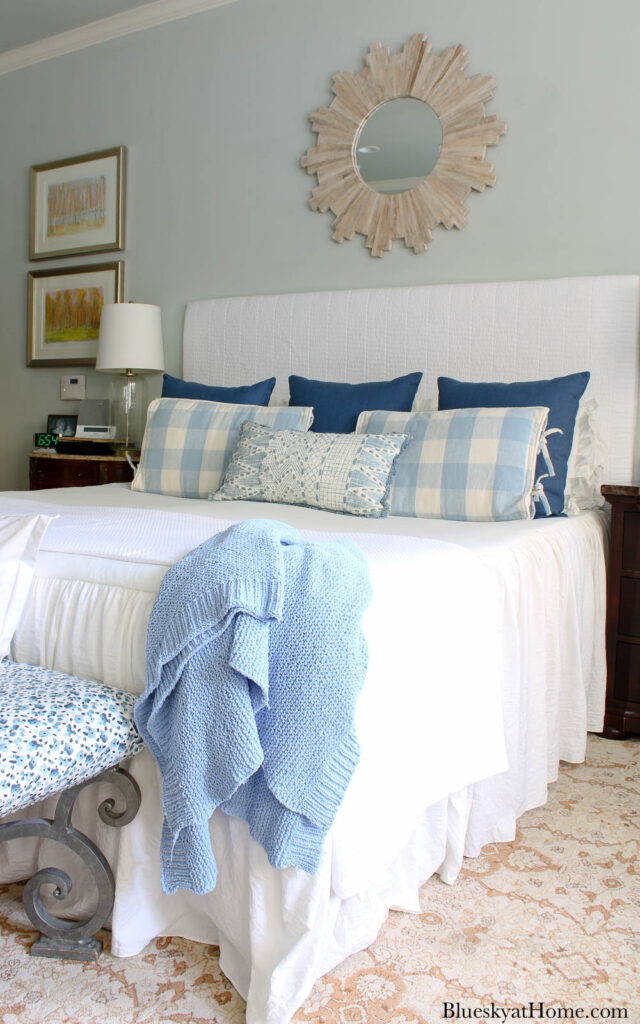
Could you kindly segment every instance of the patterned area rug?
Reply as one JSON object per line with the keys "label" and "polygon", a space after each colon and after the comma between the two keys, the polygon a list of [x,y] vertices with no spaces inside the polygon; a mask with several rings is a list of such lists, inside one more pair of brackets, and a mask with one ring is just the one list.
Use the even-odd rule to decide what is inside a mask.
{"label": "patterned area rug", "polygon": [[[421,915],[392,912],[374,944],[322,978],[295,1017],[296,1024],[429,1024],[446,1019],[488,1019],[505,1019],[498,1009],[535,1005],[528,1019],[567,1019],[560,1008],[580,1009],[592,1019],[625,1019],[640,1022],[640,867],[640,740],[617,743],[590,736],[586,765],[564,765],[545,807],[523,815],[515,843],[488,846],[479,858],[468,861],[454,887],[433,878],[421,889]],[[124,960],[111,957],[107,932],[103,936],[106,951],[97,964],[60,963],[26,956],[35,935],[22,910],[19,886],[0,886],[0,1024],[243,1024],[244,1003],[219,970],[217,949],[178,939],[157,939],[140,956]]]}

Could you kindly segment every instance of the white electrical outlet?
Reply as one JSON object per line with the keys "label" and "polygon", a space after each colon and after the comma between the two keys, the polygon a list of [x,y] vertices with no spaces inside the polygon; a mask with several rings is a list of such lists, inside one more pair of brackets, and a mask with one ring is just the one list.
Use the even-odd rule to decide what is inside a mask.
{"label": "white electrical outlet", "polygon": [[85,394],[86,377],[83,375],[76,375],[74,376],[61,376],[60,381],[60,394],[61,400],[85,400]]}

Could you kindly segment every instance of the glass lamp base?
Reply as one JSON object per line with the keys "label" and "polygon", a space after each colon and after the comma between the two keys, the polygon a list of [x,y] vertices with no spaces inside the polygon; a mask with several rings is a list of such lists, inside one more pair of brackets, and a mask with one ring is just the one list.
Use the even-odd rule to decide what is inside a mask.
{"label": "glass lamp base", "polygon": [[114,444],[123,451],[139,451],[144,430],[147,405],[147,382],[144,376],[131,373],[124,373],[112,378],[110,389],[111,422],[116,428],[116,439]]}

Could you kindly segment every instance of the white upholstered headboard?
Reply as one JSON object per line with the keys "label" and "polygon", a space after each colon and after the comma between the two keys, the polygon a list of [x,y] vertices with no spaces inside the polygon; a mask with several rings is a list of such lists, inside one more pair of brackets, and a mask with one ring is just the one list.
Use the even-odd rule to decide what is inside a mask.
{"label": "white upholstered headboard", "polygon": [[608,449],[603,480],[622,484],[640,476],[640,445],[636,443],[639,371],[640,277],[628,275],[532,281],[368,289],[228,298],[192,302],[187,306],[184,328],[184,378],[228,386],[251,383],[273,375],[278,379],[271,403],[282,404],[288,400],[288,374],[293,373],[314,378],[355,382],[386,379],[419,369],[424,373],[419,399],[436,399],[439,374],[466,380],[510,380],[546,378],[589,369],[592,374],[588,392],[598,400],[598,418]]}

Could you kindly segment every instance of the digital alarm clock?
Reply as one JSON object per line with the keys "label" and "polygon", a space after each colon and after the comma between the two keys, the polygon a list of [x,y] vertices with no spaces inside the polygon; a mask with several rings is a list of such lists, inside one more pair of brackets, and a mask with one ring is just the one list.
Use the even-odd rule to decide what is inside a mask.
{"label": "digital alarm clock", "polygon": [[34,434],[34,446],[37,448],[57,448],[59,441],[60,435],[48,432],[38,432]]}

